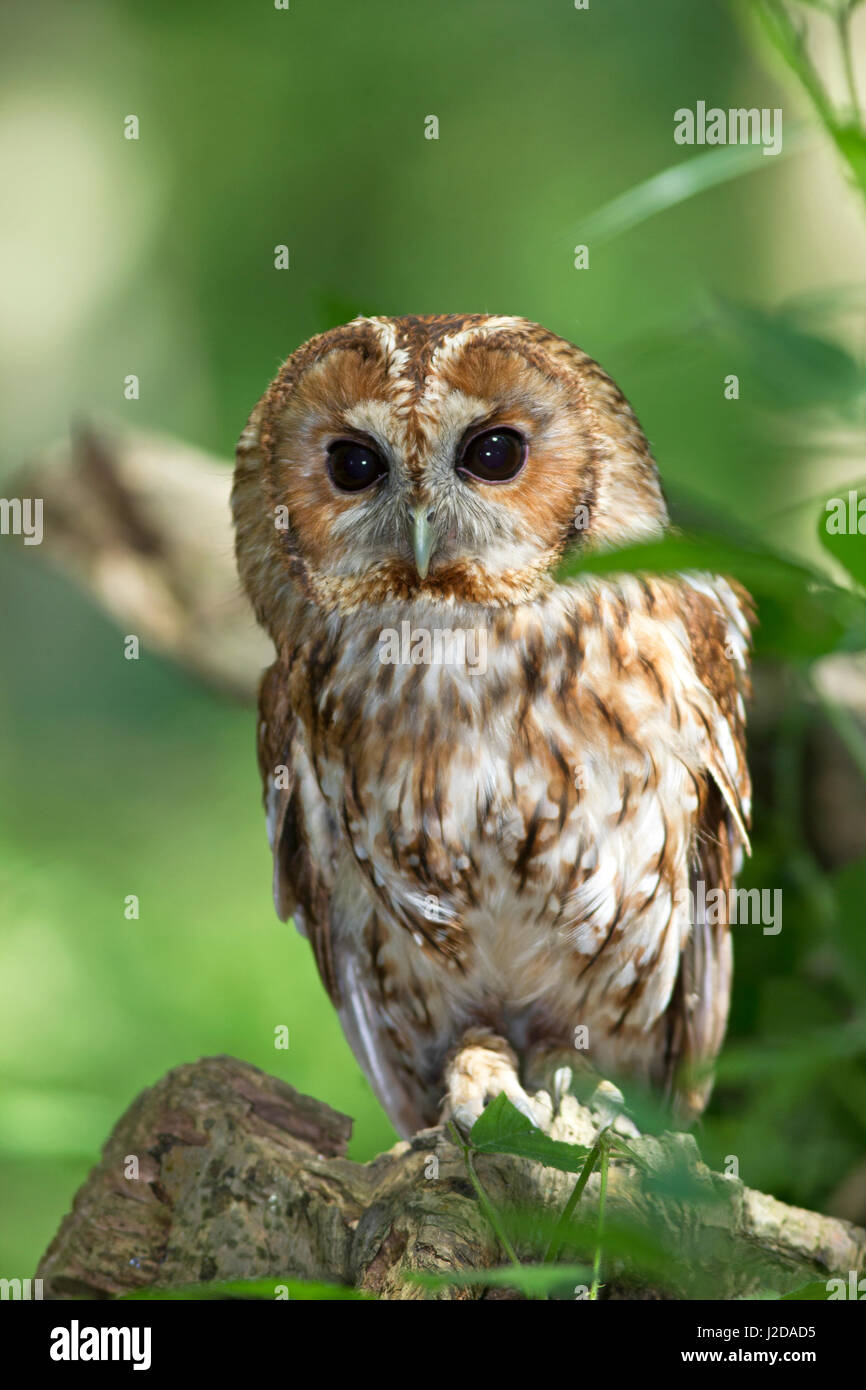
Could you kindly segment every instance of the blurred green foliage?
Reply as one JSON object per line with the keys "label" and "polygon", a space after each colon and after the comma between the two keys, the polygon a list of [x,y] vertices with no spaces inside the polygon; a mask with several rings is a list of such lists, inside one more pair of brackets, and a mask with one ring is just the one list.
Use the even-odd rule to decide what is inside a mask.
{"label": "blurred green foliage", "polygon": [[[811,115],[724,7],[679,0],[627,0],[579,13],[562,0],[423,5],[394,0],[294,0],[289,12],[212,0],[91,0],[66,8],[39,0],[0,13],[0,144],[11,216],[2,234],[10,275],[0,305],[12,326],[0,355],[5,472],[67,430],[71,417],[106,411],[124,425],[169,431],[228,458],[248,412],[281,361],[303,339],[354,314],[485,310],[526,315],[581,344],[618,378],[646,427],[678,516],[696,510],[735,545],[744,525],[782,552],[792,590],[764,594],[765,642],[794,664],[768,803],[756,806],[755,851],[743,884],[784,889],[784,930],[776,937],[740,930],[729,1042],[700,1142],[711,1164],[736,1154],[744,1182],[819,1208],[863,1156],[866,1139],[864,864],[825,876],[799,834],[806,659],[849,640],[858,623],[848,589],[815,591],[802,571],[822,556],[815,524],[842,476],[810,438],[829,423],[863,431],[862,291],[856,305],[820,238],[808,247],[791,210],[810,197],[808,159],[726,159],[719,172],[684,176],[636,202],[628,193],[696,154],[673,146],[673,110],[692,104],[780,106],[801,124]],[[139,663],[122,660],[122,635],[37,557],[0,544],[5,650],[0,677],[0,763],[6,795],[0,817],[0,1213],[0,1273],[30,1273],[114,1120],[139,1089],[179,1062],[222,1051],[248,1059],[357,1117],[352,1153],[365,1159],[394,1138],[341,1036],[303,940],[274,919],[250,713],[217,700],[146,651]],[[574,248],[594,225],[611,234],[592,246],[589,271],[574,269]],[[861,144],[836,113],[835,145],[853,169]],[[840,181],[825,237],[856,199]],[[123,402],[126,373],[141,376],[141,400]],[[139,115],[140,141],[121,138],[126,114]],[[291,270],[275,271],[272,250],[289,245]],[[741,399],[725,400],[723,380],[740,373]],[[440,140],[424,140],[424,117],[439,116]],[[141,898],[140,920],[123,918],[128,893]],[[274,1050],[276,1025],[289,1027],[289,1051]],[[829,281],[815,297],[816,262]]]}

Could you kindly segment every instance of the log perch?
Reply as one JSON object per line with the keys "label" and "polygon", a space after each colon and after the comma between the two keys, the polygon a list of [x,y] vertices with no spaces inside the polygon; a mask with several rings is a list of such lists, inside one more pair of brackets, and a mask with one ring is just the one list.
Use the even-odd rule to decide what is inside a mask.
{"label": "log perch", "polygon": [[[429,1289],[411,1281],[413,1272],[442,1274],[491,1268],[506,1262],[468,1180],[461,1153],[443,1128],[428,1129],[363,1165],[345,1157],[352,1120],[241,1060],[217,1057],[178,1067],[136,1098],[118,1123],[37,1269],[49,1299],[106,1299],[148,1286],[171,1287],[220,1280],[297,1278],[351,1286],[386,1300],[516,1298],[517,1293],[481,1286]],[[866,1232],[850,1223],[784,1205],[704,1166],[693,1138],[680,1133],[630,1141],[646,1172],[661,1172],[671,1165],[686,1169],[699,1201],[664,1200],[629,1162],[612,1164],[608,1188],[608,1221],[624,1216],[659,1240],[666,1254],[664,1275],[649,1278],[621,1254],[605,1258],[603,1296],[624,1299],[748,1298],[850,1273],[866,1263]],[[479,1178],[496,1206],[559,1215],[574,1184],[574,1177],[518,1157],[486,1156],[475,1158]],[[586,1145],[595,1135],[595,1121],[569,1096],[553,1136]],[[583,1218],[593,1219],[599,1198],[596,1172],[581,1199]]]}

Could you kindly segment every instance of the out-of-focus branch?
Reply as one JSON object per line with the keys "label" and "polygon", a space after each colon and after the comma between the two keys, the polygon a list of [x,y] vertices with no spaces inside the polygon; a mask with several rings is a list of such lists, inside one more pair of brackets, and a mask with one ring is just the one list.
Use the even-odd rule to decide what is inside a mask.
{"label": "out-of-focus branch", "polygon": [[235,571],[229,502],[232,466],[169,438],[137,432],[112,432],[87,426],[25,468],[5,486],[17,488],[17,495],[43,499],[43,553],[53,564],[74,577],[126,632],[185,666],[207,684],[244,701],[253,699],[259,674],[272,658],[270,644],[256,625]]}

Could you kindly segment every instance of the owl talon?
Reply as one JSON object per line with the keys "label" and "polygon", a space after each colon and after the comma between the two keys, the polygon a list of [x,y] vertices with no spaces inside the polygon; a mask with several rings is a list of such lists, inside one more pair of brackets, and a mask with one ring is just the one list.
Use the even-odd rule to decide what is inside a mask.
{"label": "owl talon", "polygon": [[536,1085],[543,1094],[549,1090],[554,1118],[561,1114],[566,1097],[570,1096],[590,1112],[599,1130],[609,1126],[624,1136],[638,1137],[640,1133],[627,1111],[623,1094],[617,1086],[604,1078],[583,1058],[559,1049],[537,1054],[529,1067],[529,1083],[538,1100]]}
{"label": "owl talon", "polygon": [[507,1098],[535,1127],[543,1127],[544,1121],[546,1117],[540,1097],[531,1098],[521,1089],[518,1091],[506,1092]]}
{"label": "owl talon", "polygon": [[550,1131],[557,1113],[557,1109],[554,1099],[547,1091],[542,1090],[532,1095],[532,1104],[534,1112],[533,1123],[546,1132]]}
{"label": "owl talon", "polygon": [[573,1079],[573,1069],[568,1066],[562,1066],[555,1070],[553,1078],[553,1091],[552,1096],[554,1113],[558,1113],[561,1107],[563,1099],[570,1091]]}
{"label": "owl talon", "polygon": [[[536,1128],[546,1128],[551,1121],[553,1112],[549,1099],[541,1094],[531,1098],[521,1089],[502,1089],[513,1106],[528,1119]],[[475,1123],[496,1096],[488,1095],[483,1102],[473,1099],[450,1110],[450,1117],[467,1138]],[[544,1099],[548,1099],[548,1107],[544,1106]],[[449,1112],[446,1107],[446,1119]]]}
{"label": "owl talon", "polygon": [[481,1110],[476,1111],[475,1107],[467,1104],[452,1111],[450,1117],[464,1138],[468,1137],[476,1121],[480,1116]]}
{"label": "owl talon", "polygon": [[446,1071],[447,1090],[443,1118],[451,1118],[466,1135],[487,1105],[501,1093],[535,1126],[542,1127],[547,1119],[545,1107],[529,1096],[519,1083],[516,1057],[509,1045],[495,1034],[482,1030],[473,1030],[466,1034],[459,1049],[453,1057]]}
{"label": "owl talon", "polygon": [[625,1137],[640,1137],[640,1132],[626,1111],[624,1097],[619,1088],[607,1080],[601,1080],[588,1103],[588,1107],[599,1123],[599,1128],[610,1127]]}

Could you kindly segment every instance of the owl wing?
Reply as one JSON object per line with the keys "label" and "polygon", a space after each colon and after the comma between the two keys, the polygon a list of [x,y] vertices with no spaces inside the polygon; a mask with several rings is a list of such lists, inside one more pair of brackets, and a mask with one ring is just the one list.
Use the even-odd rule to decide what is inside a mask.
{"label": "owl wing", "polygon": [[389,1018],[377,955],[378,925],[374,905],[321,791],[302,734],[290,704],[286,669],[278,661],[265,672],[260,688],[257,748],[273,863],[273,892],[276,911],[283,922],[292,917],[298,930],[309,939],[322,981],[339,1015],[346,1038],[386,1112],[401,1133],[408,1136],[437,1120],[437,1107],[426,1086],[411,1067],[411,1050],[401,1039]]}
{"label": "owl wing", "polygon": [[689,637],[694,669],[703,689],[712,697],[708,712],[704,704],[700,718],[705,775],[701,781],[689,880],[695,919],[681,956],[677,981],[666,1017],[665,1080],[682,1120],[689,1121],[703,1111],[713,1083],[706,1069],[721,1047],[727,1022],[732,966],[732,949],[728,921],[708,921],[707,900],[713,890],[721,889],[728,896],[749,846],[748,835],[752,792],[746,759],[744,696],[750,693],[748,667],[752,606],[747,594],[723,578],[694,579],[683,585],[681,610]]}
{"label": "owl wing", "polygon": [[265,672],[260,686],[257,749],[267,821],[267,833],[273,857],[273,897],[278,916],[285,922],[292,916],[299,931],[310,939],[323,984],[336,1003],[336,982],[333,969],[329,905],[333,890],[332,872],[337,850],[336,835],[304,748],[290,704],[285,670],[278,661]]}

